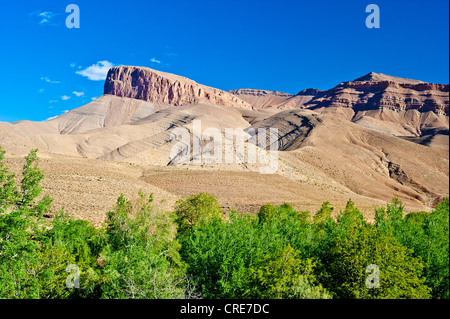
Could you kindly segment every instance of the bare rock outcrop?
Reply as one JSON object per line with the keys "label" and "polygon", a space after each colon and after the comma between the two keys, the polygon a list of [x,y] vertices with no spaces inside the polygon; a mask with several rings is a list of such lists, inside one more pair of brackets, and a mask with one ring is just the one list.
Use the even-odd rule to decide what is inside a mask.
{"label": "bare rock outcrop", "polygon": [[227,106],[248,109],[252,109],[251,105],[233,94],[217,89],[203,85],[184,77],[159,71],[144,67],[128,66],[118,66],[110,69],[107,76],[104,87],[104,94],[109,94],[117,96],[142,100],[159,105],[186,106],[201,103],[223,106]]}
{"label": "bare rock outcrop", "polygon": [[413,109],[422,113],[431,111],[439,115],[449,115],[449,85],[430,83],[390,76],[372,72],[353,81],[343,82],[331,89],[320,93],[305,106],[310,108],[333,107],[341,107],[352,108],[355,112],[385,108],[397,111],[405,111]]}
{"label": "bare rock outcrop", "polygon": [[343,82],[328,90],[324,91],[312,88],[303,90],[296,95],[274,91],[247,89],[234,90],[229,92],[250,103],[256,109],[270,108],[283,110],[284,109],[307,108],[313,109],[328,108],[348,108],[351,112],[370,111],[382,109],[387,109],[397,112],[405,112],[409,110],[415,110],[421,113],[432,112],[439,116],[449,116],[449,85],[432,83],[386,75],[379,73],[371,72],[352,81]]}

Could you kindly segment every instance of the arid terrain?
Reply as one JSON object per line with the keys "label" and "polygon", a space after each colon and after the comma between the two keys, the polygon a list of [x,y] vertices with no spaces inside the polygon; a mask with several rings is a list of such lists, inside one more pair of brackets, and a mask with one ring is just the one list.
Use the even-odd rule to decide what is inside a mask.
{"label": "arid terrain", "polygon": [[[227,92],[199,84],[187,78],[142,67],[121,66],[110,69],[104,87],[104,95],[88,104],[45,122],[22,121],[14,123],[0,122],[0,144],[7,152],[7,162],[19,173],[24,157],[30,149],[39,148],[40,164],[45,173],[44,190],[55,199],[54,210],[64,209],[77,218],[89,219],[99,226],[120,193],[134,199],[140,189],[151,194],[168,211],[180,197],[203,192],[215,195],[224,208],[254,213],[265,203],[290,203],[297,209],[315,211],[325,201],[330,201],[337,212],[351,198],[370,220],[374,214],[374,207],[384,206],[396,194],[406,205],[406,211],[430,210],[434,203],[449,193],[449,85],[429,83],[374,73],[370,73],[355,80],[341,83],[329,90],[303,89],[296,95],[274,91],[243,89]],[[252,130],[277,128],[278,169],[275,174],[259,174],[259,164],[235,161],[228,163],[195,163],[193,153],[187,162],[176,164],[171,151],[177,142],[172,133],[175,128],[183,128],[193,134],[190,145],[198,138],[203,146],[207,142],[195,134],[195,120],[201,120],[201,135],[208,128],[217,128],[222,134],[228,127],[248,132],[243,146],[246,151],[252,147]],[[233,152],[238,150],[233,143]]]}

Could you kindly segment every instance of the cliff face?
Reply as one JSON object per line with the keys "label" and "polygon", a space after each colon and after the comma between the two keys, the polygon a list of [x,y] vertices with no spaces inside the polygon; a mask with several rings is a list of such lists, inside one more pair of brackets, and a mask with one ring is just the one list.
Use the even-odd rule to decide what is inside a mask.
{"label": "cliff face", "polygon": [[118,66],[110,69],[107,76],[104,87],[104,94],[109,94],[121,97],[133,98],[161,105],[169,105],[178,106],[191,105],[201,103],[223,106],[228,106],[246,109],[252,108],[249,104],[234,95],[224,91],[199,84],[187,78],[154,70],[149,68],[129,66]]}
{"label": "cliff face", "polygon": [[306,105],[311,108],[330,107],[342,107],[351,108],[357,111],[385,108],[391,109],[397,111],[404,111],[413,109],[422,112],[432,111],[440,115],[449,115],[449,85],[441,84],[428,83],[420,81],[394,77],[376,73],[370,73],[353,81],[344,82],[329,90],[320,93]]}

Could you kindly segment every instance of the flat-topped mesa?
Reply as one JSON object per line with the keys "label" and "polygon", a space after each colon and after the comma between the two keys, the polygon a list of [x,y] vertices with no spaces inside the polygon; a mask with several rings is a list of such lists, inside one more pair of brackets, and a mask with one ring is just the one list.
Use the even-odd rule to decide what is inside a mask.
{"label": "flat-topped mesa", "polygon": [[232,94],[224,91],[203,85],[184,77],[151,69],[146,67],[124,66],[118,66],[110,69],[107,76],[104,87],[104,94],[108,94],[123,97],[133,98],[150,102],[160,105],[169,105],[178,106],[191,105],[200,103],[249,109],[253,108],[249,104]]}

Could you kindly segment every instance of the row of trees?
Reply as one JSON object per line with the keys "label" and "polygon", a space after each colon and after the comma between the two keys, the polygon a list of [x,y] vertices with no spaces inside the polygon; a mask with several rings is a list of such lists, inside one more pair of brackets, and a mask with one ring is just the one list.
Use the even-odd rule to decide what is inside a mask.
{"label": "row of trees", "polygon": [[174,212],[159,211],[152,197],[140,192],[138,201],[129,201],[122,194],[102,227],[96,229],[89,222],[70,218],[62,211],[50,219],[44,217],[50,210],[52,199],[46,195],[42,196],[40,183],[44,177],[38,166],[36,150],[27,155],[19,186],[15,177],[4,163],[4,151],[0,149],[0,298],[267,298],[449,298],[449,204],[447,199],[430,213],[421,212],[404,215],[402,203],[396,198],[385,208],[376,209],[375,223],[369,223],[351,201],[333,218],[333,209],[327,201],[313,216],[307,211],[299,212],[286,203],[280,206],[264,205],[256,216],[234,212],[225,214],[214,197],[202,193],[179,201]]}
{"label": "row of trees", "polygon": [[[197,288],[205,298],[389,298],[448,298],[449,280],[448,201],[441,204],[431,213],[414,213],[403,216],[403,206],[397,198],[386,208],[376,210],[376,223],[368,223],[351,200],[335,219],[331,217],[332,208],[326,201],[311,220],[309,212],[298,212],[287,204],[276,207],[264,205],[256,217],[246,214],[233,213],[228,221],[218,216],[210,216],[205,220],[194,225],[191,230],[179,233],[178,237],[181,244],[181,256],[188,265],[188,276],[197,282]],[[209,197],[202,194],[194,197]]]}

